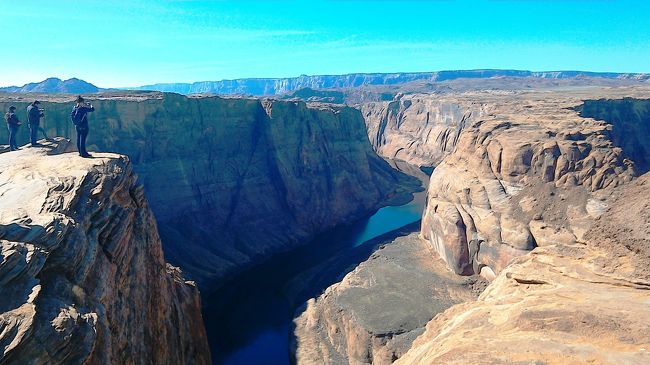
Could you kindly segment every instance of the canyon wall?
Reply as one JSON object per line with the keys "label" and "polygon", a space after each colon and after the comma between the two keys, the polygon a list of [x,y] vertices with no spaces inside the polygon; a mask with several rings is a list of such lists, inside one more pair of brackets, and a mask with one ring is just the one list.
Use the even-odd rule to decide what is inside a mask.
{"label": "canyon wall", "polygon": [[[475,92],[449,95],[406,95],[392,102],[372,103],[362,106],[370,139],[378,153],[387,157],[402,159],[416,164],[435,167],[429,186],[428,204],[424,214],[421,233],[457,274],[482,274],[492,279],[510,260],[538,246],[560,241],[571,242],[586,231],[586,222],[592,219],[601,204],[591,193],[607,187],[614,187],[631,180],[637,174],[635,166],[617,144],[623,138],[612,138],[613,124],[579,116],[575,109],[582,104],[578,94],[573,98],[557,93],[493,92]],[[637,123],[637,129],[646,127],[641,123]]]}
{"label": "canyon wall", "polygon": [[45,153],[69,151],[64,142],[60,145],[0,154],[0,364],[210,364],[210,356],[202,320],[199,293],[194,283],[185,281],[178,269],[165,263],[154,217],[126,157],[112,154],[96,154],[95,159],[82,159],[74,153],[51,155]]}
{"label": "canyon wall", "polygon": [[[158,220],[166,257],[206,288],[226,276],[282,250],[286,250],[335,225],[359,218],[386,204],[404,202],[420,183],[392,169],[374,153],[368,141],[361,113],[353,108],[255,99],[190,98],[173,94],[140,93],[132,95],[108,95],[92,101],[97,109],[90,117],[91,129],[89,143],[93,149],[123,153],[129,155],[143,183],[151,206]],[[57,102],[44,102],[46,128],[50,134],[71,136],[70,105]],[[20,112],[26,104],[14,101]],[[24,141],[26,131],[24,126],[19,138]],[[6,132],[0,130],[0,139]]]}
{"label": "canyon wall", "polygon": [[387,102],[378,102],[361,104],[360,108],[365,120],[370,141],[377,153],[387,158],[401,160],[419,166],[434,166],[441,162],[445,156],[454,151],[460,135],[464,128],[470,125],[483,115],[489,113],[490,105],[482,104],[468,99],[460,100],[456,97],[421,95],[399,95],[395,100]]}
{"label": "canyon wall", "polygon": [[610,134],[610,138],[615,144],[623,149],[625,156],[634,161],[640,172],[647,172],[650,168],[650,142],[648,138],[650,135],[650,99],[641,99],[626,98],[614,100],[609,99],[593,100],[587,100],[581,105],[576,108],[583,117],[601,120],[612,125],[612,129]]}

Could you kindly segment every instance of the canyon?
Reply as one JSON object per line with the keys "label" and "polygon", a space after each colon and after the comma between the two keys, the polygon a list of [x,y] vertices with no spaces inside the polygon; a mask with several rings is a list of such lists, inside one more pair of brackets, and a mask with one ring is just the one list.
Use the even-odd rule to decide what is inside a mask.
{"label": "canyon", "polygon": [[[439,95],[407,94],[395,100],[361,105],[372,145],[385,158],[397,158],[418,165],[435,167],[431,176],[419,237],[426,245],[408,263],[408,279],[391,274],[396,264],[380,251],[308,304],[295,320],[298,363],[401,364],[539,362],[550,363],[643,363],[648,360],[647,275],[648,256],[647,215],[644,208],[650,197],[645,191],[647,175],[638,178],[647,160],[646,130],[649,118],[647,88],[586,90],[579,88],[554,91],[489,91]],[[490,282],[476,300],[467,294],[458,306],[448,302],[449,277],[439,277],[435,284],[414,288],[409,283],[433,265],[438,271],[442,266],[474,283]],[[418,320],[430,321],[425,328],[409,324],[420,305],[430,311]],[[424,333],[412,344],[399,342],[412,331]],[[633,309],[622,314],[616,304],[620,298]],[[386,248],[404,246],[399,239],[386,244]],[[464,289],[469,295],[475,287],[469,286]],[[394,303],[387,296],[404,299]],[[389,310],[390,319],[380,316]],[[379,298],[368,304],[367,298]]]}
{"label": "canyon", "polygon": [[[300,364],[477,363],[643,363],[649,361],[648,274],[648,199],[650,90],[643,80],[632,86],[478,90],[420,93],[417,89],[349,107],[346,94],[328,94],[338,105],[296,100],[202,97],[146,92],[118,92],[95,95],[90,142],[93,149],[127,154],[96,153],[95,160],[78,160],[64,140],[49,143],[50,147],[0,155],[3,195],[0,278],[20,299],[6,301],[1,318],[6,354],[47,360],[29,341],[46,338],[45,345],[64,349],[52,359],[111,363],[123,356],[128,361],[163,355],[179,363],[209,363],[196,286],[182,277],[195,280],[205,295],[220,295],[222,287],[238,287],[238,277],[254,277],[265,264],[270,274],[282,263],[304,259],[335,236],[329,231],[363,218],[385,206],[406,204],[421,187],[409,165],[433,171],[427,181],[421,222],[391,229],[392,234],[365,241],[314,263],[313,269],[285,277],[277,284],[296,308],[287,354]],[[52,135],[72,136],[67,95],[50,95],[44,100],[46,130]],[[133,309],[144,306],[156,313],[141,314],[142,341],[118,355],[114,349],[126,346],[123,340],[109,336],[117,318],[131,318]],[[66,328],[74,334],[63,346],[54,340],[46,315],[74,326]],[[34,200],[24,209],[8,192],[25,192],[22,180],[32,183]],[[0,106],[26,107],[26,95],[4,95]],[[134,306],[118,306],[138,280],[149,282],[138,289]],[[89,243],[102,246],[91,263],[75,264],[90,251]],[[86,294],[99,277],[114,283]],[[67,269],[83,271],[72,276],[60,266],[68,259],[75,263]],[[171,337],[180,338],[181,345],[165,346]],[[161,243],[167,260],[184,271],[163,263]],[[16,275],[15,259],[25,267]],[[72,241],[68,235],[91,237]],[[94,209],[93,221],[83,214]],[[56,167],[42,162],[56,158]],[[136,263],[148,269],[133,272]],[[162,345],[169,353],[152,351]],[[99,328],[94,337],[87,328]]]}

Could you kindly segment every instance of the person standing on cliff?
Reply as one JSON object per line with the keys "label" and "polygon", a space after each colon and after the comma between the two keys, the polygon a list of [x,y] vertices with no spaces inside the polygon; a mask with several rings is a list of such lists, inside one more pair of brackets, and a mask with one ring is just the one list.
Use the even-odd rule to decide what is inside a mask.
{"label": "person standing on cliff", "polygon": [[37,134],[39,130],[40,123],[40,119],[44,116],[43,111],[39,107],[40,101],[36,100],[27,107],[27,119],[30,130],[30,134],[31,146],[34,147],[40,146],[37,141]]}
{"label": "person standing on cliff", "polygon": [[86,141],[89,131],[89,127],[87,118],[87,114],[94,111],[96,109],[89,103],[85,103],[84,98],[79,95],[71,113],[71,119],[75,126],[77,134],[77,146],[80,156],[86,158],[92,157],[86,150]]}
{"label": "person standing on cliff", "polygon": [[15,113],[16,106],[10,106],[9,111],[5,114],[5,118],[9,132],[9,143],[11,151],[15,151],[19,149],[16,142],[16,136],[18,129],[21,124]]}

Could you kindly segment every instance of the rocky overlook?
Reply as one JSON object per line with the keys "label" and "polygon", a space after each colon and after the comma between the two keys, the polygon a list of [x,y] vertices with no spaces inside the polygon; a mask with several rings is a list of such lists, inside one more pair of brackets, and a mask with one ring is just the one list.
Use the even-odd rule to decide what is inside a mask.
{"label": "rocky overlook", "polygon": [[165,263],[156,222],[128,159],[124,156],[106,153],[96,154],[94,159],[82,159],[74,153],[61,153],[71,150],[63,140],[45,146],[0,155],[0,364],[210,364],[210,357],[200,312],[200,298],[195,283],[184,281],[179,269]]}
{"label": "rocky overlook", "polygon": [[[404,201],[419,186],[418,182],[394,170],[372,151],[359,110],[348,107],[241,98],[189,98],[174,94],[140,93],[136,94],[109,94],[92,101],[97,110],[91,117],[92,127],[89,142],[95,149],[123,153],[131,157],[160,226],[160,232],[167,257],[201,285],[215,285],[219,279],[276,253],[303,243],[315,234],[341,223],[357,219],[384,205]],[[50,134],[69,136],[73,134],[69,116],[70,105],[61,103],[66,97],[59,96],[44,102],[46,127]],[[15,100],[0,102],[5,109],[10,101],[20,109],[27,105],[12,95]],[[18,138],[26,139],[27,128],[23,128]],[[5,137],[7,131],[1,130],[0,139]]]}

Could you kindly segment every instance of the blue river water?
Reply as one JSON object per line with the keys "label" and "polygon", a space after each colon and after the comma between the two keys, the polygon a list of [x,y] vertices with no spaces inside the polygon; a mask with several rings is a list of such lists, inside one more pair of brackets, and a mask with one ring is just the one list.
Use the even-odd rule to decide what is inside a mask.
{"label": "blue river water", "polygon": [[[392,234],[398,235],[417,230],[423,209],[424,193],[417,193],[415,199],[405,205],[383,207],[371,216],[347,226],[336,228],[319,236],[308,244],[290,252],[275,256],[266,262],[239,275],[206,299],[204,317],[214,364],[240,365],[290,365],[290,347],[292,321],[298,308],[309,298],[318,296],[327,287],[337,282],[355,266],[369,257],[379,244],[391,239]],[[395,232],[401,229],[408,232]]]}

